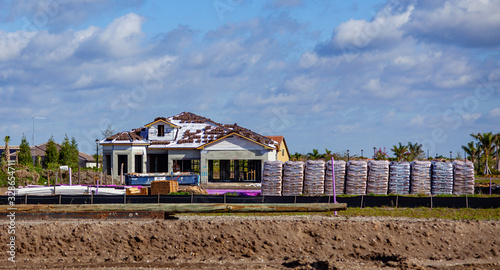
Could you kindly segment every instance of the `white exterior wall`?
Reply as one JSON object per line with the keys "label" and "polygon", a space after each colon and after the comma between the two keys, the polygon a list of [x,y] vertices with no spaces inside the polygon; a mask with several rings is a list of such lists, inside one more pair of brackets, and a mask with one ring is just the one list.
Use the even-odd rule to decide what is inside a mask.
{"label": "white exterior wall", "polygon": [[[173,129],[170,125],[163,123],[159,122],[161,123],[156,123],[152,125],[148,129],[148,139],[151,140],[166,140],[170,141],[174,140],[177,133],[178,133],[178,129]],[[158,136],[158,125],[164,125],[164,129],[165,133],[164,136]]]}

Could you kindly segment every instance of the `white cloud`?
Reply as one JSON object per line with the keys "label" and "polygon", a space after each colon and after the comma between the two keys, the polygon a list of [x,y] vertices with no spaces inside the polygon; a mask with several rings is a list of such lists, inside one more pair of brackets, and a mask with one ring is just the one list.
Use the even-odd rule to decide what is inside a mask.
{"label": "white cloud", "polygon": [[491,110],[490,109],[489,116],[493,118],[499,117],[500,119],[500,108],[495,108]]}

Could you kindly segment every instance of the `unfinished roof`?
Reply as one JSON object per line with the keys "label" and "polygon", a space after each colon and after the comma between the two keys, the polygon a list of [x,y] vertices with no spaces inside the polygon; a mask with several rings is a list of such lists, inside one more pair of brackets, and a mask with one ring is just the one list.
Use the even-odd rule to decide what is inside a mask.
{"label": "unfinished roof", "polygon": [[[167,118],[163,117],[157,117],[153,122],[146,124],[144,128],[135,129],[129,132],[121,132],[107,138],[101,142],[102,144],[117,143],[148,143],[150,148],[178,148],[195,149],[201,146],[219,139],[232,133],[235,133],[258,143],[272,148],[276,148],[275,143],[273,140],[236,124],[221,124],[212,120],[195,114],[190,112],[184,112]],[[177,133],[174,140],[147,140],[146,138],[148,135],[145,129],[158,122],[167,123],[176,129]]]}

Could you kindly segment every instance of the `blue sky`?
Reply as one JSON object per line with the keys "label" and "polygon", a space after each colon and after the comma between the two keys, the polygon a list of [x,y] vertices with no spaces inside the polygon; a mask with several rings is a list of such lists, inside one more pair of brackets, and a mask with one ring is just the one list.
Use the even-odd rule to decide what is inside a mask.
{"label": "blue sky", "polygon": [[168,117],[186,110],[223,123],[235,123],[265,135],[284,135],[291,152],[308,153],[314,148],[339,152],[349,149],[351,154],[372,153],[374,147],[390,148],[397,143],[420,142],[430,154],[455,155],[471,138],[470,133],[500,131],[500,1],[459,0],[455,1],[360,1],[284,0],[266,1],[244,0],[152,1],[45,0],[41,1],[0,1],[0,136],[10,135],[14,144],[19,144],[24,133],[32,144],[33,116],[45,117],[36,121],[36,144],[44,142],[52,135],[57,142],[62,142],[64,135],[76,138],[82,151],[94,153],[94,141],[110,123],[116,132],[140,127],[159,116]]}

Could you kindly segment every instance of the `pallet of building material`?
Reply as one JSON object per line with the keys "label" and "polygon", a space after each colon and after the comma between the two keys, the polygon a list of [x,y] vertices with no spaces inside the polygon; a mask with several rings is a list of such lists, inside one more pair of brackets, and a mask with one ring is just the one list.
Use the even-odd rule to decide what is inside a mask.
{"label": "pallet of building material", "polygon": [[[334,163],[335,183],[336,194],[344,194],[345,190],[345,184],[346,166],[346,162],[342,160],[335,160]],[[331,161],[330,159],[326,164],[325,190],[325,195],[329,196],[333,196],[333,181],[332,177],[333,175]]]}
{"label": "pallet of building material", "polygon": [[367,169],[367,161],[349,161],[347,164],[346,187],[345,190],[347,195],[366,195],[367,175],[368,170]]}
{"label": "pallet of building material", "polygon": [[319,196],[324,194],[325,177],[325,160],[309,160],[306,162],[305,171],[304,184],[303,193],[304,195],[315,196]]}
{"label": "pallet of building material", "polygon": [[304,176],[305,163],[301,161],[287,161],[284,163],[283,182],[283,196],[299,196],[303,194]]}
{"label": "pallet of building material", "polygon": [[177,192],[179,189],[178,182],[174,180],[162,180],[158,181],[152,181],[151,184],[151,195],[166,195],[170,193]]}
{"label": "pallet of building material", "polygon": [[389,171],[389,161],[383,160],[372,160],[368,162],[368,166],[367,189],[367,194],[386,195],[388,191]]}
{"label": "pallet of building material", "polygon": [[280,161],[265,161],[263,168],[263,175],[262,179],[261,188],[262,195],[267,196],[282,196],[282,183],[283,163]]}
{"label": "pallet of building material", "polygon": [[389,181],[388,194],[409,194],[410,190],[410,163],[405,161],[406,162],[391,162],[389,165]]}
{"label": "pallet of building material", "polygon": [[432,170],[432,174],[431,193],[434,195],[451,195],[453,191],[453,164],[450,162],[445,162],[435,161],[437,162],[432,162],[433,166]]}
{"label": "pallet of building material", "polygon": [[126,195],[140,195],[140,191],[139,188],[133,187],[131,188],[127,188],[126,191]]}
{"label": "pallet of building material", "polygon": [[474,195],[474,183],[475,179],[474,172],[474,164],[469,161],[457,161],[459,160],[453,162],[453,195]]}
{"label": "pallet of building material", "polygon": [[149,195],[150,193],[150,187],[141,187],[140,190],[140,195]]}
{"label": "pallet of building material", "polygon": [[410,193],[417,195],[417,194],[430,195],[431,193],[432,166],[432,163],[429,161],[414,161],[409,165],[411,166],[410,187]]}

